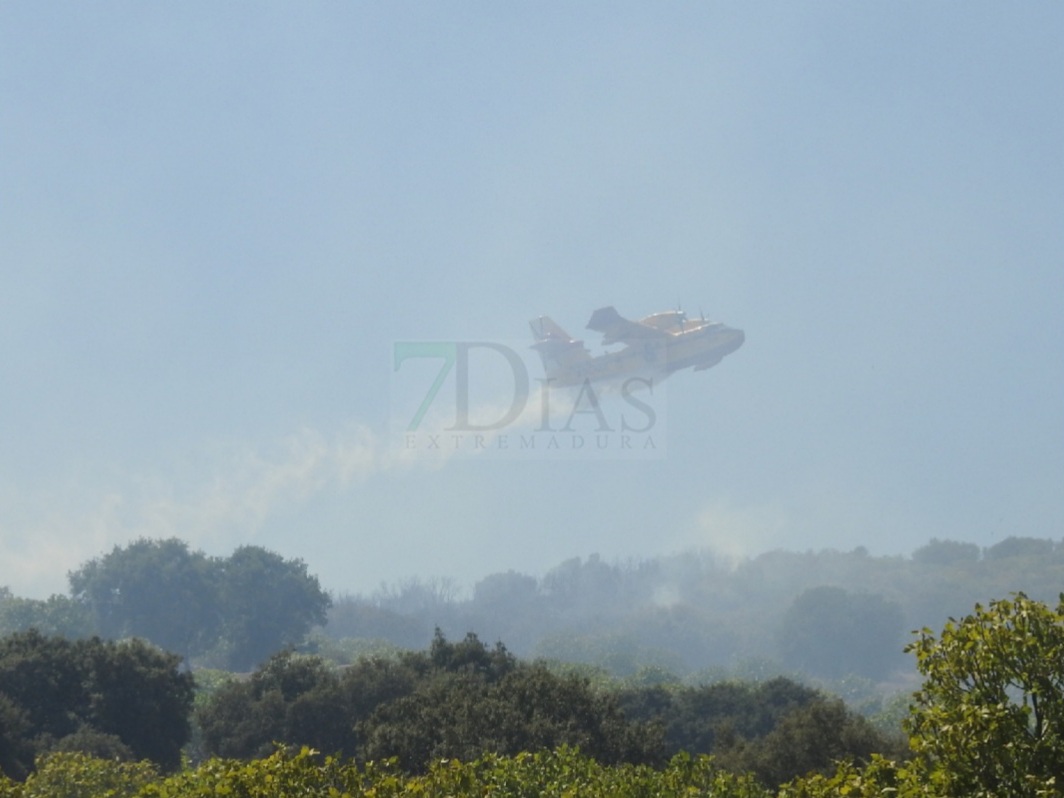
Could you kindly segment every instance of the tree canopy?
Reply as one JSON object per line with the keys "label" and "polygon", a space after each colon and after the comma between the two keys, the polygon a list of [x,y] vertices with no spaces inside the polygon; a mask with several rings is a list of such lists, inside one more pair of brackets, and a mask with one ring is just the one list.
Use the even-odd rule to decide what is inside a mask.
{"label": "tree canopy", "polygon": [[852,593],[840,587],[822,586],[807,590],[797,596],[783,618],[780,630],[780,646],[784,659],[808,674],[836,679],[853,672],[880,679],[899,665],[903,647],[903,614],[899,605],[874,594]]}
{"label": "tree canopy", "polygon": [[32,769],[34,756],[45,751],[74,749],[152,761],[165,770],[179,766],[180,753],[190,734],[189,717],[193,699],[193,680],[189,674],[178,672],[179,657],[159,650],[139,640],[116,642],[93,639],[72,641],[31,631],[0,638],[0,766],[6,774],[20,778]]}
{"label": "tree canopy", "polygon": [[925,628],[911,647],[924,680],[906,722],[914,758],[906,763],[875,756],[865,768],[843,761],[835,772],[797,780],[783,789],[779,798],[826,798],[845,795],[867,798],[889,794],[902,798],[994,798],[1041,798],[1060,795],[1064,768],[1064,594],[1055,608],[1017,593],[1012,598],[995,600],[958,620],[950,619],[938,636]]}
{"label": "tree canopy", "polygon": [[[727,795],[749,798],[857,798],[1037,797],[1058,795],[1064,759],[1064,595],[1055,608],[1018,593],[947,622],[939,635],[925,628],[910,647],[924,678],[907,720],[910,750],[894,750],[837,699],[782,678],[759,684],[724,683],[689,687],[667,682],[617,693],[595,690],[586,679],[519,660],[501,645],[485,647],[474,634],[452,643],[439,632],[429,650],[365,659],[339,670],[317,657],[286,651],[274,656],[247,679],[233,679],[202,703],[198,715],[210,750],[224,756],[164,779],[154,767],[117,763],[113,759],[147,758],[170,769],[188,725],[169,721],[191,702],[191,679],[176,670],[177,660],[140,642],[68,641],[31,632],[0,639],[0,769],[23,779],[37,753],[38,769],[21,786],[0,775],[0,796],[189,795],[308,793],[366,795]],[[274,750],[274,742],[309,745],[345,756],[324,758],[307,748]],[[667,761],[674,745],[684,750]]]}
{"label": "tree canopy", "polygon": [[211,653],[219,663],[235,670],[248,671],[279,649],[302,642],[311,627],[324,622],[331,600],[301,560],[289,560],[258,546],[242,546],[227,558],[209,557],[177,539],[159,540],[141,539],[84,564],[69,574],[72,602],[85,610],[96,632],[110,638],[141,637],[188,658]]}
{"label": "tree canopy", "polygon": [[218,612],[217,581],[212,561],[204,553],[191,551],[186,542],[176,539],[158,540],[140,539],[124,547],[116,547],[104,556],[90,560],[68,575],[72,599],[89,608],[99,634],[111,638],[138,637],[150,640],[168,650],[188,656],[201,651],[217,637],[222,625],[222,618]]}
{"label": "tree canopy", "polygon": [[1055,610],[1020,593],[1011,598],[992,601],[987,608],[977,604],[973,613],[958,621],[950,620],[938,637],[925,628],[910,649],[915,653],[919,670],[925,679],[907,724],[915,751],[944,774],[943,783],[948,795],[1033,795],[1064,778],[1064,594]]}
{"label": "tree canopy", "polygon": [[265,755],[276,741],[334,751],[365,760],[396,758],[406,770],[419,771],[440,757],[474,758],[484,752],[508,754],[573,745],[605,762],[645,762],[661,760],[660,734],[650,727],[628,722],[614,697],[594,690],[585,678],[558,675],[538,664],[518,662],[503,646],[486,647],[474,634],[454,643],[438,634],[428,651],[406,653],[394,659],[366,658],[339,672],[329,668],[317,657],[285,652],[274,656],[247,681],[234,681],[220,690],[196,713],[209,754],[247,757]]}

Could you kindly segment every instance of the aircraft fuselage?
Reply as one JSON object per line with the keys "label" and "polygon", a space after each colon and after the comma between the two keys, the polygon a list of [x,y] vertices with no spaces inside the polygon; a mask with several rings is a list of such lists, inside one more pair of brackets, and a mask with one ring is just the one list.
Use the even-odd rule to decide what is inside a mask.
{"label": "aircraft fuselage", "polygon": [[603,332],[605,345],[624,342],[624,349],[595,356],[589,355],[581,342],[571,339],[552,323],[556,333],[537,336],[535,347],[542,353],[548,381],[554,386],[579,385],[588,380],[597,383],[622,383],[633,378],[659,382],[678,370],[692,368],[697,371],[712,367],[744,343],[744,332],[717,322],[687,320],[681,311],[670,311],[646,317],[638,322],[625,321],[613,308],[604,308],[593,315],[588,327]]}

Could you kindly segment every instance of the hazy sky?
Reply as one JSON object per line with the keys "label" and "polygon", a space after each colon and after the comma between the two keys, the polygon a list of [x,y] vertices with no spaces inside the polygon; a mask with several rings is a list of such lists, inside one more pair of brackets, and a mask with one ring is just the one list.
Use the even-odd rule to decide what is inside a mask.
{"label": "hazy sky", "polygon": [[[610,561],[708,545],[729,553],[864,545],[873,553],[907,553],[933,536],[991,544],[1009,535],[1064,536],[1064,6],[1058,3],[171,3],[35,3],[0,3],[0,584],[37,598],[66,588],[67,570],[136,536],[178,536],[215,555],[249,542],[304,559],[329,589],[360,592],[413,575],[451,577],[465,585],[506,568],[539,574],[566,558],[597,552]],[[585,324],[593,309],[610,304],[633,318],[677,305],[746,330],[746,345],[709,371],[681,373],[667,382],[667,451],[657,459],[460,458],[429,464],[400,458],[388,438],[394,341],[526,340],[527,320],[544,313],[597,347]]]}

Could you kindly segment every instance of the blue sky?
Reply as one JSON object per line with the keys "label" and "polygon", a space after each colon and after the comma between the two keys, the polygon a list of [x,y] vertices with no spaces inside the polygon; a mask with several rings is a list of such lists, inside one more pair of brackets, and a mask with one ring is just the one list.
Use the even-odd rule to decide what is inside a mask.
{"label": "blue sky", "polygon": [[[1064,9],[1058,4],[705,4],[273,3],[12,3],[0,8],[0,584],[34,597],[65,589],[65,573],[86,559],[141,536],[178,536],[213,554],[250,542],[305,559],[330,590],[365,591],[411,576],[451,577],[464,585],[509,568],[537,574],[572,556],[647,557],[705,545],[732,556],[777,548],[866,547],[874,553],[906,553],[936,535],[989,545],[1009,535],[1064,536],[1064,96]],[[660,459],[403,462],[388,444],[392,344],[404,340],[524,340],[528,319],[545,313],[578,335],[593,309],[610,303],[633,318],[677,305],[746,330],[746,344],[713,370],[675,375],[667,384],[667,452]]]}

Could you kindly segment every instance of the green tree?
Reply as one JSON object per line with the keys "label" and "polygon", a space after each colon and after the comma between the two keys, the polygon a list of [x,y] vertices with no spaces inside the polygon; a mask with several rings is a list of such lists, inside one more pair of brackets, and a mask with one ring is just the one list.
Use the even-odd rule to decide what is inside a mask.
{"label": "green tree", "polygon": [[120,754],[151,760],[166,770],[179,766],[181,748],[190,736],[188,719],[193,699],[192,676],[178,671],[179,657],[152,648],[141,641],[106,642],[96,638],[75,641],[42,635],[34,630],[0,639],[0,765],[9,775],[19,778],[31,769],[34,755],[51,750],[86,750],[93,753]]}
{"label": "green tree", "polygon": [[44,734],[57,739],[75,732],[89,713],[88,682],[83,652],[88,643],[77,644],[62,638],[45,636],[34,629],[0,638],[0,692],[22,711],[29,728],[28,736],[33,737]]}
{"label": "green tree", "polygon": [[132,798],[158,778],[157,770],[149,762],[116,762],[110,759],[98,758],[78,752],[55,752],[42,757],[37,769],[27,780],[24,786],[23,798]]}
{"label": "green tree", "polygon": [[[341,723],[341,735],[336,735],[331,720],[337,712],[345,714],[337,676],[320,658],[284,651],[273,656],[247,680],[232,681],[217,690],[211,698],[197,710],[196,716],[208,752],[219,756],[245,758],[266,756],[272,751],[275,742],[305,744],[324,751],[354,754],[349,723]],[[312,721],[310,710],[319,710],[317,722]]]}
{"label": "green tree", "polygon": [[1054,609],[1019,592],[1009,599],[995,600],[959,620],[949,619],[939,636],[925,628],[907,649],[915,654],[924,680],[905,723],[915,758],[902,764],[874,756],[866,768],[842,761],[833,776],[820,774],[796,780],[782,789],[779,798],[824,798],[847,795],[869,798],[890,794],[903,798],[970,798],[1038,798],[1061,795],[1061,782],[1064,777],[1064,594]]}
{"label": "green tree", "polygon": [[912,555],[913,562],[926,565],[939,567],[955,565],[969,565],[978,561],[980,557],[980,548],[975,544],[932,538],[930,542],[914,551]]}
{"label": "green tree", "polygon": [[849,761],[841,761],[833,774],[815,773],[795,780],[781,787],[777,798],[838,798],[843,795],[849,798],[935,798],[942,798],[942,793],[919,767],[893,761],[878,755],[873,755],[868,765],[861,767]]}
{"label": "green tree", "polygon": [[813,675],[829,678],[838,678],[852,673],[879,679],[900,663],[903,643],[904,616],[899,605],[875,594],[851,593],[839,587],[822,586],[805,591],[796,598],[784,618],[779,637],[780,650],[785,660]]}
{"label": "green tree", "polygon": [[1027,537],[1011,536],[985,550],[985,556],[987,560],[999,560],[1017,557],[1028,558],[1032,560],[1053,561],[1056,548],[1052,540]]}
{"label": "green tree", "polygon": [[955,796],[1031,796],[1057,793],[1064,784],[1064,594],[1055,610],[1020,593],[1009,599],[996,600],[958,621],[950,619],[938,638],[926,628],[909,648],[915,653],[919,670],[925,679],[906,725],[911,737],[911,744],[925,765],[940,775],[945,794]]}
{"label": "green tree", "polygon": [[235,681],[215,692],[196,713],[209,754],[244,757],[263,756],[275,741],[373,760],[395,757],[407,770],[422,772],[434,758],[472,759],[486,752],[508,754],[572,745],[605,762],[646,762],[660,758],[660,733],[647,725],[631,723],[623,715],[614,696],[594,690],[587,680],[575,675],[560,676],[539,665],[518,662],[502,645],[486,647],[474,634],[452,644],[438,632],[429,651],[407,653],[391,660],[379,657],[362,660],[338,673],[317,658],[286,652],[273,657],[246,681]]}
{"label": "green tree", "polygon": [[0,781],[5,773],[13,779],[24,779],[32,767],[34,751],[30,738],[32,726],[27,713],[5,694],[0,691]]}
{"label": "green tree", "polygon": [[256,546],[242,546],[227,559],[219,562],[220,602],[223,614],[225,639],[229,648],[229,665],[236,670],[246,671],[265,661],[271,654],[286,646],[300,644],[313,626],[324,624],[331,599],[321,588],[318,579],[308,573],[306,564],[300,560],[286,560],[278,554]]}
{"label": "green tree", "polygon": [[822,699],[821,693],[781,676],[763,683],[730,681],[698,686],[668,689],[656,686],[624,690],[619,693],[621,707],[631,719],[658,723],[664,727],[666,751],[670,755],[685,751],[692,754],[716,753],[724,746],[732,745],[739,741],[763,737],[773,731],[787,712]]}
{"label": "green tree", "polygon": [[123,548],[117,546],[108,554],[90,561],[68,575],[72,598],[89,608],[99,633],[108,638],[142,637],[188,658],[207,649],[216,640],[221,628],[217,585],[213,564],[203,553],[190,551],[186,543],[178,539],[158,540],[140,539]]}
{"label": "green tree", "polygon": [[900,742],[893,745],[864,718],[847,709],[841,700],[821,697],[807,705],[793,708],[783,715],[776,726],[764,736],[754,740],[738,742],[718,755],[719,763],[735,773],[752,772],[764,785],[775,788],[796,777],[812,772],[830,773],[838,761],[870,761],[871,754],[901,754]]}
{"label": "green tree", "polygon": [[609,764],[661,762],[662,756],[660,729],[626,720],[614,696],[594,691],[586,680],[574,675],[560,677],[539,664],[520,665],[494,683],[486,673],[470,669],[432,671],[420,680],[411,694],[385,704],[357,726],[362,742],[361,755],[368,759],[396,758],[405,769],[420,773],[435,759],[474,759],[489,752],[512,756],[524,751],[550,750],[563,745],[574,746],[598,761]]}
{"label": "green tree", "polygon": [[53,595],[45,600],[38,600],[12,597],[6,601],[0,600],[0,634],[8,634],[33,628],[45,634],[62,636],[71,638],[91,636],[93,629],[92,615],[83,604],[63,595]]}
{"label": "green tree", "polygon": [[422,647],[430,637],[432,625],[426,620],[405,615],[390,609],[385,608],[370,600],[351,596],[344,596],[335,600],[329,611],[324,633],[333,638],[355,638],[384,641],[406,648],[414,649]]}
{"label": "green tree", "polygon": [[139,639],[115,643],[99,643],[87,646],[85,654],[90,688],[88,723],[102,732],[113,735],[127,745],[137,760],[149,759],[165,770],[174,770],[180,765],[181,749],[190,737],[189,717],[194,697],[194,683],[190,674],[178,672],[181,657],[158,650]]}
{"label": "green tree", "polygon": [[108,555],[89,561],[68,576],[75,605],[86,608],[98,633],[110,638],[140,637],[189,658],[211,651],[218,653],[232,669],[245,671],[266,660],[271,653],[302,642],[313,625],[324,623],[330,599],[301,560],[289,560],[258,546],[243,546],[227,558],[210,558],[178,539],[158,540],[139,539],[125,547],[115,547]]}

